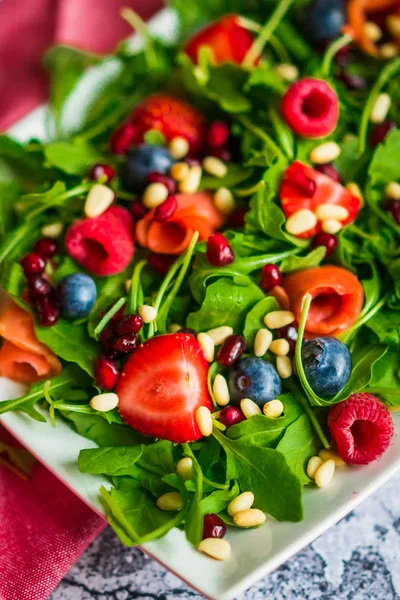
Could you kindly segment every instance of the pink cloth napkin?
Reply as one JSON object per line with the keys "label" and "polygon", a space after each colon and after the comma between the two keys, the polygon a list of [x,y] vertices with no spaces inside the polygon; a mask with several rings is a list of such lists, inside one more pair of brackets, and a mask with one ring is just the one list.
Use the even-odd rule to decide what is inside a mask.
{"label": "pink cloth napkin", "polygon": [[[105,522],[85,505],[53,475],[41,465],[36,464],[31,480],[26,482],[4,467],[0,466],[0,600],[45,600],[79,556],[105,526]],[[131,33],[129,26],[124,23],[118,14],[121,6],[131,6],[146,19],[160,7],[161,0],[2,0],[0,4],[0,131],[4,131],[46,98],[47,90],[46,77],[39,60],[46,49],[55,43],[65,43],[96,52],[105,53],[112,51],[119,40]],[[0,440],[13,439],[0,427]]]}

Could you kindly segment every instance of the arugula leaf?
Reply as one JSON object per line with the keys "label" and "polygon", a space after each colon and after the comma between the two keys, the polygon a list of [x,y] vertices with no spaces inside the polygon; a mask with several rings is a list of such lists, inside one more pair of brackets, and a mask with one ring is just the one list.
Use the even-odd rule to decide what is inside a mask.
{"label": "arugula leaf", "polygon": [[326,248],[323,246],[319,246],[312,250],[305,256],[301,256],[293,255],[283,260],[280,266],[281,272],[285,273],[289,273],[295,271],[319,266],[322,261],[325,257],[326,252]]}
{"label": "arugula leaf", "polygon": [[368,392],[379,395],[387,403],[392,406],[400,406],[400,387],[399,383],[400,361],[400,355],[397,349],[389,348],[386,354],[383,355],[382,359],[375,362],[372,368],[372,377],[369,383]]}
{"label": "arugula leaf", "polygon": [[288,464],[303,486],[311,482],[306,473],[306,468],[308,460],[313,456],[317,455],[322,445],[307,415],[303,414],[288,427],[281,440],[277,445],[276,450],[282,453],[285,457]]}
{"label": "arugula leaf", "polygon": [[70,175],[85,176],[93,165],[104,160],[101,154],[86,140],[82,138],[75,138],[70,141],[60,142],[54,142],[47,144],[44,148],[44,152],[45,158],[48,164]]}
{"label": "arugula leaf", "polygon": [[16,180],[6,181],[0,181],[0,196],[1,200],[0,205],[0,241],[2,241],[6,235],[7,232],[11,229],[15,216],[14,205],[21,192],[20,184]]}
{"label": "arugula leaf", "polygon": [[226,187],[231,189],[247,180],[252,174],[253,170],[236,163],[227,163],[227,172],[225,176],[221,178],[205,174],[202,176],[200,188],[209,191],[213,191],[218,189],[221,187]]}
{"label": "arugula leaf", "polygon": [[103,474],[110,476],[119,476],[130,475],[131,466],[139,460],[143,453],[144,446],[138,445],[136,446],[102,447],[103,448],[85,449],[81,450],[78,459],[78,467],[80,471],[84,473]]}
{"label": "arugula leaf", "polygon": [[62,412],[63,417],[72,423],[78,434],[93,441],[101,447],[120,446],[134,446],[138,444],[149,443],[151,438],[146,438],[134,430],[130,427],[114,423],[108,423],[104,417],[98,414],[84,414],[67,411]]}
{"label": "arugula leaf", "polygon": [[233,499],[239,495],[240,491],[237,481],[236,480],[230,490],[217,490],[208,495],[202,499],[199,505],[199,508],[202,515],[213,513],[217,514],[221,512],[226,509],[228,505]]}
{"label": "arugula leaf", "polygon": [[391,310],[385,306],[372,318],[366,323],[367,327],[371,329],[378,337],[381,342],[398,348],[400,345],[400,314],[398,310]]}
{"label": "arugula leaf", "polygon": [[265,315],[272,311],[279,310],[280,308],[278,302],[271,296],[267,296],[258,302],[248,313],[246,317],[243,331],[243,335],[249,348],[252,348],[254,343],[255,336],[259,329],[266,327],[263,321]]}
{"label": "arugula leaf", "polygon": [[192,543],[195,548],[197,548],[201,541],[203,528],[203,514],[201,507],[201,501],[203,497],[203,475],[202,470],[193,453],[190,448],[189,444],[184,444],[184,453],[192,459],[193,467],[193,479],[195,486],[195,491],[187,509],[185,519],[185,531],[187,540]]}

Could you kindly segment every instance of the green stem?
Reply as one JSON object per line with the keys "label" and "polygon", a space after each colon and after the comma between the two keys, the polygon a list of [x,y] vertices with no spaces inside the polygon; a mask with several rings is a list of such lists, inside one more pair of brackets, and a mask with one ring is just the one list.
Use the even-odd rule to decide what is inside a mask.
{"label": "green stem", "polygon": [[340,50],[342,48],[348,45],[352,40],[351,36],[345,34],[330,44],[325,53],[323,59],[321,67],[321,73],[322,77],[327,78],[329,77],[331,72],[333,61],[336,55]]}
{"label": "green stem", "polygon": [[245,115],[240,115],[235,118],[240,122],[240,123],[254,133],[258,137],[263,140],[269,149],[276,153],[279,157],[284,158],[284,154],[276,143],[272,139],[272,138],[259,127],[251,122]]}
{"label": "green stem", "polygon": [[229,484],[220,484],[212,481],[203,475],[203,482],[216,489],[225,490],[229,489]]}
{"label": "green stem", "polygon": [[287,51],[286,47],[284,45],[276,35],[272,35],[270,39],[270,44],[281,63],[291,64],[291,59],[289,54]]}
{"label": "green stem", "polygon": [[281,148],[282,148],[289,160],[292,161],[294,156],[294,141],[293,134],[287,126],[283,121],[278,112],[274,106],[270,105],[268,111],[270,119]]}
{"label": "green stem", "polygon": [[263,185],[263,181],[260,181],[248,188],[236,189],[235,190],[235,195],[239,196],[240,197],[246,197],[251,196]]}
{"label": "green stem", "polygon": [[387,300],[387,296],[384,296],[380,301],[375,304],[372,308],[363,315],[361,314],[360,318],[355,322],[353,326],[343,333],[344,334],[339,335],[339,339],[344,343],[347,344],[353,336],[356,331],[363,325],[367,322],[383,307]]}
{"label": "green stem", "polygon": [[107,312],[100,321],[94,330],[94,336],[97,340],[100,333],[101,333],[108,323],[112,318],[122,307],[126,301],[126,297],[122,297],[113,304],[113,305]]}
{"label": "green stem", "polygon": [[153,41],[146,23],[138,14],[130,8],[126,7],[123,7],[120,12],[121,17],[131,26],[134,31],[142,35],[144,39],[144,53],[149,71],[153,71],[157,69],[157,54],[154,46]]}
{"label": "green stem", "polygon": [[142,270],[147,263],[147,260],[142,260],[135,265],[131,281],[131,286],[130,286],[127,304],[127,314],[133,314],[138,311],[139,303],[139,297],[141,285],[140,279]]}
{"label": "green stem", "polygon": [[67,200],[71,198],[76,197],[83,194],[87,192],[93,184],[90,182],[77,186],[74,188],[57,196],[47,203],[40,206],[28,213],[27,212],[26,218],[30,220],[44,212],[48,209],[59,205],[63,203]]}
{"label": "green stem", "polygon": [[294,249],[285,251],[280,253],[262,255],[255,257],[245,258],[239,259],[231,264],[232,269],[237,269],[242,275],[245,271],[248,273],[261,268],[266,264],[275,263],[300,252],[302,248],[294,248]]}

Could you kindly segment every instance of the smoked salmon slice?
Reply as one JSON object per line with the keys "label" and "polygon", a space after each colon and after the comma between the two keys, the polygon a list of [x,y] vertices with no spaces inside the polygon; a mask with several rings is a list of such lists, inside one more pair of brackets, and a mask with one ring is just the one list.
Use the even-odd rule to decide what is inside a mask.
{"label": "smoked salmon slice", "polygon": [[31,315],[16,304],[9,296],[2,294],[0,298],[0,335],[4,338],[0,350],[0,375],[22,383],[30,384],[43,379],[51,378],[59,374],[62,368],[60,362],[56,356],[46,345],[39,342],[36,336]]}

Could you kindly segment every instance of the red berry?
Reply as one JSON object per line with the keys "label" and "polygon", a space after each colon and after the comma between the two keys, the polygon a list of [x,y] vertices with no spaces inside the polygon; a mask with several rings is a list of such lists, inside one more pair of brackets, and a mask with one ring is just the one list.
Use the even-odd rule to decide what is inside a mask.
{"label": "red berry", "polygon": [[135,333],[127,333],[115,339],[113,345],[113,349],[119,352],[124,353],[128,353],[132,352],[138,348],[140,344],[140,341],[138,337]]}
{"label": "red berry", "polygon": [[232,228],[237,229],[241,228],[244,226],[245,222],[245,216],[248,211],[248,207],[236,207],[230,215],[229,219],[229,223]]}
{"label": "red berry", "polygon": [[46,263],[43,257],[37,253],[31,252],[21,259],[20,263],[26,276],[33,275],[39,275],[43,273],[46,265]]}
{"label": "red berry", "polygon": [[209,154],[218,158],[224,162],[228,162],[232,161],[233,156],[231,151],[229,148],[222,146],[223,147],[210,149]]}
{"label": "red berry", "polygon": [[341,183],[341,178],[339,173],[335,166],[331,163],[325,163],[327,164],[317,165],[315,166],[315,170],[326,175],[335,181],[339,183]]}
{"label": "red berry", "polygon": [[227,406],[220,411],[219,421],[228,428],[233,425],[237,424],[245,420],[245,416],[239,407],[233,406]]}
{"label": "red berry", "polygon": [[143,204],[140,201],[136,200],[131,202],[130,207],[130,211],[135,221],[142,219],[145,215],[147,211]]}
{"label": "red berry", "polygon": [[230,134],[230,130],[228,125],[224,122],[220,121],[214,121],[207,129],[205,141],[209,148],[218,148],[225,145],[227,142]]}
{"label": "red berry", "polygon": [[118,155],[127,153],[133,141],[135,133],[135,128],[130,124],[123,124],[117,129],[113,132],[110,138],[110,152]]}
{"label": "red berry", "polygon": [[397,225],[400,225],[400,200],[395,200],[391,203],[390,210],[390,211]]}
{"label": "red berry", "polygon": [[172,217],[178,207],[178,203],[175,195],[170,195],[162,204],[156,207],[154,214],[154,220],[160,223],[167,221]]}
{"label": "red berry", "polygon": [[51,258],[56,255],[59,250],[59,245],[56,239],[45,237],[47,238],[42,238],[37,241],[34,247],[35,252],[40,255],[44,258]]}
{"label": "red berry", "polygon": [[44,327],[49,327],[54,326],[57,322],[59,318],[60,314],[60,310],[53,293],[48,295],[38,296],[35,303],[38,313],[40,325]]}
{"label": "red berry", "polygon": [[114,168],[109,165],[101,163],[97,163],[90,169],[89,174],[89,179],[96,181],[100,179],[101,177],[105,177],[105,183],[110,183],[115,176],[115,172]]}
{"label": "red berry", "polygon": [[100,355],[97,359],[95,365],[95,381],[97,386],[104,390],[110,391],[114,389],[118,381],[120,373],[117,363],[104,355]]}
{"label": "red berry", "polygon": [[[131,261],[134,251],[134,245],[132,233],[127,230],[131,221],[131,216],[127,210],[119,207],[112,207],[99,216],[92,218],[78,220],[70,226],[66,234],[65,243],[67,251],[74,259],[92,274],[100,276],[112,275],[123,271]],[[125,216],[125,218],[119,218],[120,213]],[[113,211],[118,208],[118,213]]]}
{"label": "red berry", "polygon": [[46,295],[52,292],[52,287],[48,280],[43,277],[39,275],[37,276],[30,276],[27,281],[30,294],[34,298],[41,296]]}
{"label": "red berry", "polygon": [[289,179],[291,184],[296,187],[299,191],[301,195],[307,198],[312,198],[315,194],[317,187],[316,182],[304,172],[303,166],[299,163],[293,163]]}
{"label": "red berry", "polygon": [[284,327],[275,330],[275,335],[276,339],[285,339],[288,341],[290,349],[288,353],[292,356],[295,352],[296,343],[298,335],[298,329],[293,325],[291,324]]}
{"label": "red berry", "polygon": [[171,178],[165,175],[156,172],[152,172],[148,177],[148,183],[161,183],[167,187],[168,193],[171,195],[175,194],[177,190],[176,182]]}
{"label": "red berry", "polygon": [[326,246],[326,251],[325,258],[329,256],[336,248],[338,244],[338,240],[335,235],[322,232],[319,232],[313,239],[313,244],[312,242],[313,247]]}
{"label": "red berry", "polygon": [[221,234],[221,233],[217,233],[212,235],[208,238],[207,244],[207,248],[206,252],[207,258],[211,265],[218,267],[222,267],[228,265],[232,263],[234,259],[234,255],[233,251],[226,238]]}
{"label": "red berry", "polygon": [[238,335],[229,335],[225,340],[219,350],[218,355],[218,361],[221,365],[226,367],[231,366],[240,359],[246,348],[246,344],[245,340],[242,336]]}
{"label": "red berry", "polygon": [[363,90],[367,87],[367,83],[365,79],[357,75],[351,75],[342,70],[338,78],[350,91],[354,91]]}
{"label": "red berry", "polygon": [[262,269],[260,285],[264,292],[268,293],[276,286],[281,285],[282,281],[282,275],[280,270],[277,265],[271,264],[266,264]]}
{"label": "red berry", "polygon": [[370,136],[369,140],[371,147],[375,148],[379,144],[383,142],[389,132],[397,126],[395,122],[388,119],[381,123],[374,126],[371,130]]}
{"label": "red berry", "polygon": [[338,99],[336,93],[325,81],[312,78],[305,78],[297,81],[290,85],[282,100],[281,111],[286,122],[293,131],[297,134],[307,138],[316,138],[329,135],[335,129],[339,114]]}
{"label": "red berry", "polygon": [[148,259],[149,266],[162,275],[165,275],[169,270],[172,265],[175,261],[177,257],[174,255],[151,253]]}
{"label": "red berry", "polygon": [[211,513],[204,515],[203,528],[202,539],[211,538],[222,538],[226,535],[227,527],[223,520],[215,513]]}
{"label": "red berry", "polygon": [[119,336],[126,334],[135,334],[139,332],[143,325],[143,321],[139,314],[132,314],[125,317],[119,322],[117,326],[116,331]]}
{"label": "red berry", "polygon": [[394,427],[390,411],[376,397],[368,393],[355,393],[343,402],[335,405],[330,410],[328,420],[329,429],[340,456],[347,464],[367,464],[381,457],[388,447],[394,434]]}

